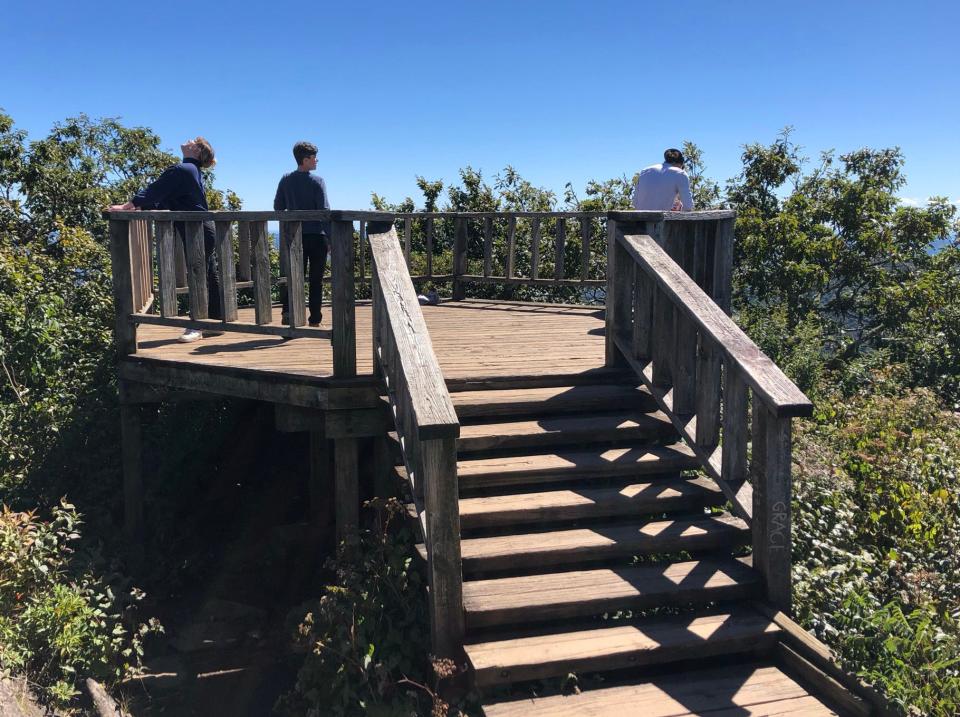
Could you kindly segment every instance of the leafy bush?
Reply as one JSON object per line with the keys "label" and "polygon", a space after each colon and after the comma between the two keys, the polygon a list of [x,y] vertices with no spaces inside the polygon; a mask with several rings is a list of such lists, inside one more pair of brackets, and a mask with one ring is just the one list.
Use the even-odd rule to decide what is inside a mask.
{"label": "leafy bush", "polygon": [[799,619],[836,650],[847,667],[884,691],[891,700],[918,715],[952,715],[960,711],[960,559],[960,497],[956,489],[960,456],[960,418],[943,410],[938,397],[928,390],[899,391],[897,379],[888,384],[881,376],[870,388],[870,393],[845,399],[836,396],[820,403],[819,425],[801,427],[797,442],[798,469],[795,478],[795,594]]}
{"label": "leafy bush", "polygon": [[134,672],[139,667],[143,636],[160,629],[154,620],[130,630],[125,625],[129,610],[142,595],[135,589],[121,599],[115,592],[115,588],[94,573],[88,560],[77,555],[73,548],[79,539],[80,519],[73,505],[64,502],[54,508],[49,521],[40,520],[34,513],[14,512],[4,505],[0,514],[0,669],[25,675],[40,688],[43,696],[58,707],[65,707],[77,695],[76,682],[78,678],[91,676],[109,683]]}
{"label": "leafy bush", "polygon": [[372,715],[407,717],[430,713],[437,717],[449,715],[449,707],[436,694],[437,682],[454,674],[450,661],[430,661],[429,614],[423,578],[414,565],[412,532],[399,525],[405,508],[395,499],[377,500],[367,504],[375,513],[372,529],[363,532],[356,557],[342,553],[336,561],[328,561],[327,567],[336,575],[335,583],[327,587],[320,600],[296,612],[298,642],[310,651],[298,675],[295,688],[280,701],[278,711],[291,717]]}

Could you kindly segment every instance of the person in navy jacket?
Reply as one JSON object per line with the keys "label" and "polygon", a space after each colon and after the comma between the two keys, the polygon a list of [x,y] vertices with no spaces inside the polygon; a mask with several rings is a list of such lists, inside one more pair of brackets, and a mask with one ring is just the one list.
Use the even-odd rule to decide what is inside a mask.
{"label": "person in navy jacket", "polygon": [[[216,162],[213,148],[203,136],[186,141],[180,146],[184,161],[165,170],[158,179],[139,192],[127,204],[110,206],[110,211],[125,211],[145,209],[159,209],[175,211],[208,211],[208,207],[201,169],[213,166]],[[207,276],[208,298],[208,314],[210,318],[222,319],[219,270],[215,248],[215,230],[212,222],[203,222]],[[187,329],[180,338],[180,342],[191,342],[201,339],[202,333]],[[176,221],[175,226],[180,239],[185,242],[185,223]]]}

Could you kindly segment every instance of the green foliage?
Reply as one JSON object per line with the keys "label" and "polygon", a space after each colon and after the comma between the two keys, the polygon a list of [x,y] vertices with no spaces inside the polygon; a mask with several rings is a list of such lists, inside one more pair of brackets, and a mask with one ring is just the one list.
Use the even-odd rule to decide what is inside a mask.
{"label": "green foliage", "polygon": [[75,683],[78,676],[90,676],[109,682],[133,673],[139,666],[143,636],[160,630],[155,620],[139,625],[131,632],[125,625],[125,615],[142,594],[134,589],[121,599],[115,592],[115,588],[96,575],[89,560],[78,556],[73,550],[79,539],[80,519],[73,506],[63,502],[52,510],[51,520],[41,521],[33,513],[13,512],[4,505],[0,514],[0,670],[22,674],[41,687],[43,696],[59,708],[66,707],[77,694]]}
{"label": "green foliage", "polygon": [[894,394],[877,393],[822,401],[817,425],[804,428],[798,437],[795,507],[794,575],[798,617],[837,650],[847,666],[884,691],[892,700],[921,714],[951,715],[960,710],[960,559],[955,550],[960,541],[960,496],[956,490],[960,452],[960,418],[943,410],[935,394],[923,389],[901,393],[896,380],[888,378],[884,386]]}
{"label": "green foliage", "polygon": [[447,705],[435,694],[436,681],[453,674],[453,664],[429,661],[429,619],[423,578],[414,565],[412,534],[399,525],[405,509],[395,498],[368,503],[376,513],[373,527],[363,533],[356,557],[344,552],[328,565],[337,578],[318,601],[296,612],[299,642],[310,651],[300,671],[295,688],[281,700],[277,710],[290,717],[329,715],[374,715],[408,717],[428,713],[441,717],[449,713]]}

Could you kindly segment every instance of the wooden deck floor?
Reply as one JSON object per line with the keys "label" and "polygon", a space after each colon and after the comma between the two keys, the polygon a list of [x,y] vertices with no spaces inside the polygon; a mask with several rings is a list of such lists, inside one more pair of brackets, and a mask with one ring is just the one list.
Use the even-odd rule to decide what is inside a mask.
{"label": "wooden deck floor", "polygon": [[[525,375],[556,376],[583,372],[602,367],[604,362],[604,315],[602,309],[597,309],[469,300],[422,307],[439,363],[447,381]],[[241,368],[303,376],[328,377],[332,376],[332,352],[330,340],[330,313],[327,309],[317,338],[284,339],[261,335],[229,332],[190,344],[177,343],[180,329],[142,324],[138,331],[138,356],[181,363],[191,363],[214,367]],[[357,361],[358,376],[372,373],[371,314],[369,302],[360,302],[356,308]],[[240,309],[239,320],[253,323],[253,309]],[[279,319],[280,309],[275,307],[274,316]]]}

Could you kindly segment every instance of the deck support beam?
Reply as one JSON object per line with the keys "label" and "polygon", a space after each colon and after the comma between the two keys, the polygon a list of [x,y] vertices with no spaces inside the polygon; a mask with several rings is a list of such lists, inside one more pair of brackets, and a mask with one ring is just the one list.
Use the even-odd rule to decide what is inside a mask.
{"label": "deck support beam", "polygon": [[340,438],[334,440],[334,483],[337,537],[338,543],[344,543],[348,549],[352,549],[358,541],[359,517],[359,483],[357,438]]}

